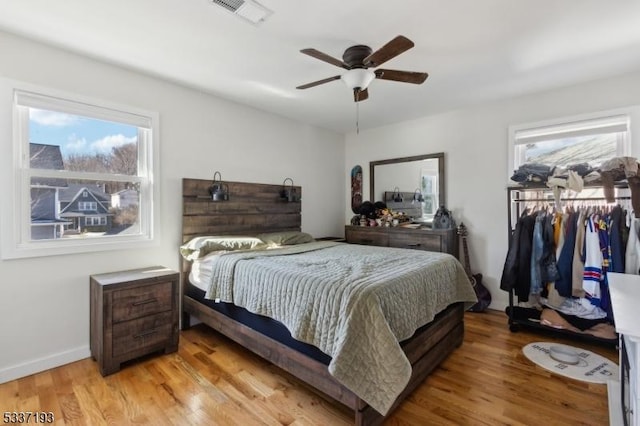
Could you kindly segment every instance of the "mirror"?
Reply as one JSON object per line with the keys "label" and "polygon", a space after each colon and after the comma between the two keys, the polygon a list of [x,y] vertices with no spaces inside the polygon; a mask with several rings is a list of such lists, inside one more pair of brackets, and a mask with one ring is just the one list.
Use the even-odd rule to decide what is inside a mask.
{"label": "mirror", "polygon": [[[383,201],[394,210],[404,211],[417,222],[426,221],[432,219],[439,206],[445,205],[444,153],[437,153],[416,156],[382,160],[370,162],[370,198],[372,202]],[[423,201],[418,201],[421,194]]]}

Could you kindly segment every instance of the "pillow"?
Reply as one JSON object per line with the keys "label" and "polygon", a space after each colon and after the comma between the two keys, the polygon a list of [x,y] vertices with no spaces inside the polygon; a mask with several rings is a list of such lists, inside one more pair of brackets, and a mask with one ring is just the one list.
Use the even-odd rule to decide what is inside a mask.
{"label": "pillow", "polygon": [[187,260],[193,260],[201,258],[210,253],[217,251],[224,251],[247,250],[265,248],[266,244],[260,239],[255,237],[233,236],[204,236],[200,237],[196,237],[180,247],[180,254]]}
{"label": "pillow", "polygon": [[304,232],[296,231],[282,231],[284,232],[279,232],[260,234],[257,236],[265,243],[271,245],[292,245],[306,243],[316,241],[310,234]]}

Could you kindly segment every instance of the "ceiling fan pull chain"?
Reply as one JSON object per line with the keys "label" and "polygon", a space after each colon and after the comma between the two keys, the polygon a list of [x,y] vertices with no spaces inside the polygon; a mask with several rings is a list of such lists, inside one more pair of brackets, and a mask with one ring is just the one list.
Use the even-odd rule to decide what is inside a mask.
{"label": "ceiling fan pull chain", "polygon": [[356,134],[359,134],[359,102],[356,102]]}

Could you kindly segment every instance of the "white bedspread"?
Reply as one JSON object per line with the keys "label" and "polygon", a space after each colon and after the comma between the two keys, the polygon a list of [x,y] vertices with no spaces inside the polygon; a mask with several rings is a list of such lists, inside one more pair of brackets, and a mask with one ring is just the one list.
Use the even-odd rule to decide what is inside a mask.
{"label": "white bedspread", "polygon": [[294,338],[314,345],[333,358],[328,371],[340,382],[382,414],[386,414],[398,395],[407,384],[411,374],[411,366],[398,342],[411,337],[417,328],[433,320],[435,315],[453,302],[465,302],[469,306],[476,302],[476,296],[460,263],[451,255],[424,251],[324,242],[315,242],[272,250],[222,254],[209,259],[207,268],[212,267],[206,297],[236,304],[252,312],[278,320],[288,328]]}

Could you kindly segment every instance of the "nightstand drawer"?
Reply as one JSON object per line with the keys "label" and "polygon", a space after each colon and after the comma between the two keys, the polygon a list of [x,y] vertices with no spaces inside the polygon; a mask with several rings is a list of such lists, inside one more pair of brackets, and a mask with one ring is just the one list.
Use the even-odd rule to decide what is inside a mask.
{"label": "nightstand drawer", "polygon": [[166,342],[171,333],[172,321],[172,311],[146,317],[113,325],[113,356],[115,357],[137,350]]}
{"label": "nightstand drawer", "polygon": [[161,282],[140,287],[115,291],[113,295],[113,301],[112,314],[114,323],[125,321],[141,317],[147,315],[167,311],[172,309],[172,282]]}

